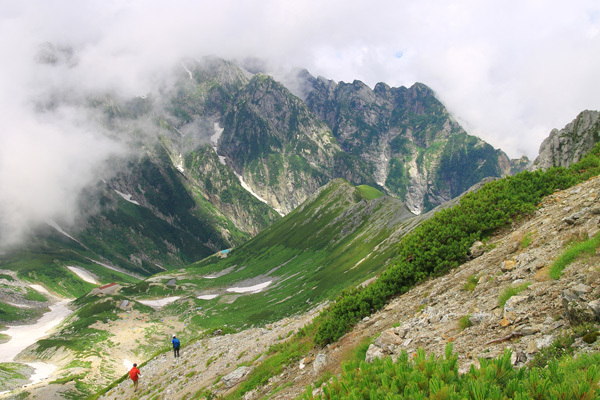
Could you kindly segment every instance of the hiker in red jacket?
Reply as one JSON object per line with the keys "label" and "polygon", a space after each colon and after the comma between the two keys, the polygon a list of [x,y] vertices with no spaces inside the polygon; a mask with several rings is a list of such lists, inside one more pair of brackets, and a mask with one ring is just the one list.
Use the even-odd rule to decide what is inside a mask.
{"label": "hiker in red jacket", "polygon": [[130,378],[132,379],[134,386],[134,391],[137,391],[138,385],[138,378],[142,376],[139,369],[137,368],[137,364],[135,363],[134,362],[133,367],[129,372]]}

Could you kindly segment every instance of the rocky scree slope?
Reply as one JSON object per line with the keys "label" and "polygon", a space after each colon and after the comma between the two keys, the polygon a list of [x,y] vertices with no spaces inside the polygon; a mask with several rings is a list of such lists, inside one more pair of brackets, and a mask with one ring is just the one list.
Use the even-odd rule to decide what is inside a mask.
{"label": "rocky scree slope", "polygon": [[[244,399],[292,399],[300,395],[306,386],[328,372],[336,374],[341,371],[340,364],[355,347],[369,339],[374,340],[366,355],[367,360],[385,356],[396,357],[403,349],[412,354],[420,347],[439,356],[443,354],[447,343],[452,342],[459,357],[460,369],[465,371],[480,358],[492,358],[501,355],[506,347],[512,349],[514,366],[521,366],[532,361],[536,354],[549,346],[561,335],[567,335],[583,323],[597,321],[600,314],[599,255],[582,256],[566,268],[558,280],[552,280],[548,274],[550,266],[571,242],[584,240],[598,234],[600,214],[600,177],[595,177],[570,189],[548,196],[533,215],[473,249],[473,259],[444,276],[429,280],[390,302],[383,310],[365,319],[335,344],[314,349],[297,363],[283,369],[281,374],[270,379],[267,384],[246,394]],[[205,339],[186,348],[176,365],[167,355],[149,362],[145,378],[148,383],[138,398],[150,399],[159,392],[166,399],[180,399],[195,391],[206,390],[215,395],[222,395],[234,389],[261,360],[255,356],[241,366],[249,339],[268,347],[310,320],[314,314],[309,314],[265,327],[254,337],[249,331],[220,337],[225,344],[219,347],[213,338]],[[118,398],[132,390],[129,382],[123,382],[105,398]],[[578,338],[573,345],[577,352],[598,350],[597,342],[589,344]],[[524,288],[501,305],[498,301],[507,288]],[[276,334],[278,339],[265,344],[257,338]],[[209,369],[208,360],[219,362],[220,368]]]}

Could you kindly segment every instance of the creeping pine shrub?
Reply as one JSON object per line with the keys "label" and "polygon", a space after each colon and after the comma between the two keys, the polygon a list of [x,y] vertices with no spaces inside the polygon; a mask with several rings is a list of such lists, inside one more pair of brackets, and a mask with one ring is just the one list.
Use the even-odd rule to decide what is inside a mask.
{"label": "creeping pine shrub", "polygon": [[375,359],[372,363],[360,362],[343,363],[340,377],[333,377],[331,382],[322,386],[322,394],[313,397],[311,385],[306,390],[301,399],[308,400],[318,399],[339,400],[378,399],[472,399],[476,400],[531,399],[597,399],[600,394],[600,369],[597,364],[600,359],[600,354],[585,354],[576,359],[568,358],[561,361],[553,361],[545,368],[521,368],[515,369],[511,363],[511,351],[507,349],[503,355],[491,360],[480,359],[480,368],[471,367],[470,371],[462,375],[458,374],[458,359],[450,344],[446,347],[445,356],[435,357],[432,353],[428,358],[423,349],[419,349],[415,357],[410,356],[404,351],[394,363],[391,358]]}
{"label": "creeping pine shrub", "polygon": [[490,235],[498,229],[508,225],[522,216],[534,211],[544,196],[552,193],[558,189],[565,189],[600,173],[600,143],[583,159],[568,168],[552,168],[545,171],[524,172],[488,183],[477,191],[466,194],[457,206],[439,211],[431,218],[425,221],[402,239],[399,244],[397,256],[392,260],[388,269],[381,274],[378,280],[367,287],[344,292],[321,314],[321,322],[314,341],[319,345],[325,345],[337,340],[354,326],[358,321],[383,307],[389,298],[405,293],[416,284],[432,276],[444,274],[450,269],[458,266],[466,260],[469,248],[474,241]]}
{"label": "creeping pine shrub", "polygon": [[469,315],[465,315],[461,317],[458,322],[459,329],[462,331],[466,329],[467,328],[472,326],[472,323],[470,319],[471,316]]}

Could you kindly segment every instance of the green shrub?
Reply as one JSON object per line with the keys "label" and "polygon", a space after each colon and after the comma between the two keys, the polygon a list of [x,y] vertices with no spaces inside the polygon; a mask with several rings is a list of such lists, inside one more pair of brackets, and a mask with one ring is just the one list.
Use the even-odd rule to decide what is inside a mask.
{"label": "green shrub", "polygon": [[463,290],[471,292],[474,290],[478,283],[478,277],[475,275],[471,275],[467,278],[467,282],[463,285]]}
{"label": "green shrub", "polygon": [[472,326],[472,323],[470,319],[471,316],[469,315],[465,315],[461,317],[458,322],[458,326],[461,331],[465,330],[467,328]]}
{"label": "green shrub", "polygon": [[313,397],[310,385],[301,398],[306,400],[321,399],[337,400],[372,399],[474,399],[596,399],[600,394],[600,369],[597,365],[600,360],[600,354],[583,355],[575,359],[568,358],[550,363],[547,368],[526,368],[514,369],[511,363],[511,352],[507,349],[502,356],[492,360],[480,359],[480,369],[472,367],[469,372],[460,376],[458,372],[458,356],[452,353],[452,346],[448,345],[444,356],[438,358],[431,354],[428,358],[423,349],[419,349],[415,358],[410,357],[404,351],[394,363],[389,357],[375,360],[371,363],[361,362],[342,363],[342,372],[339,378],[334,376],[331,382],[324,385],[322,394]]}

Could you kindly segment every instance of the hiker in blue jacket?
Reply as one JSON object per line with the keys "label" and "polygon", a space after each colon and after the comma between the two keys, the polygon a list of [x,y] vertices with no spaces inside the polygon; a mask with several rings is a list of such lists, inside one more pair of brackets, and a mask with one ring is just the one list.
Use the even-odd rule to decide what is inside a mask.
{"label": "hiker in blue jacket", "polygon": [[177,335],[173,335],[172,344],[173,345],[174,357],[177,358],[179,357],[180,341],[176,336]]}

